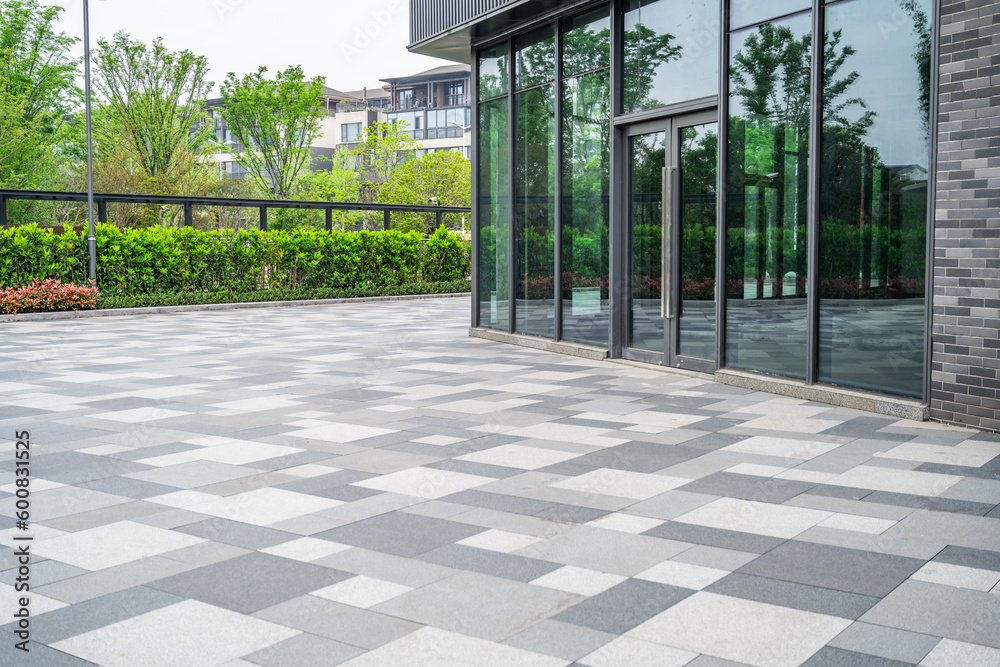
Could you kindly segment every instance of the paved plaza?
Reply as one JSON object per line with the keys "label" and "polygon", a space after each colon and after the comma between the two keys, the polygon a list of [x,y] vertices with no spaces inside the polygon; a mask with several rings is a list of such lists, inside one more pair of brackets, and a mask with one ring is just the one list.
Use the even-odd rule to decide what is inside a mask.
{"label": "paved plaza", "polygon": [[[0,324],[0,642],[0,665],[223,667],[549,666],[628,667],[1000,665],[1000,436],[936,423],[918,423],[715,384],[708,376],[675,374],[622,363],[590,361],[468,337],[467,298],[415,300]],[[30,432],[30,519],[27,531],[16,528],[15,433]],[[19,597],[30,595],[30,654],[15,649]],[[18,593],[19,563],[12,545],[30,545],[30,593]]]}

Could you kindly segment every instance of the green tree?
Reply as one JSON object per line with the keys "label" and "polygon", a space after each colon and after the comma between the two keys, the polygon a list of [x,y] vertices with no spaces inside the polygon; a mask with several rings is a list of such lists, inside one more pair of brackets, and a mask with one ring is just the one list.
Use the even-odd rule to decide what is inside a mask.
{"label": "green tree", "polygon": [[235,158],[246,166],[250,175],[263,189],[272,193],[278,199],[290,198],[300,174],[310,159],[310,147],[321,132],[321,120],[326,111],[318,104],[326,80],[321,76],[307,81],[301,67],[293,66],[275,74],[273,80],[267,77],[267,68],[263,67],[241,79],[231,72],[222,86],[224,105],[222,114],[236,140],[240,145]]}
{"label": "green tree", "polygon": [[205,79],[209,69],[207,59],[188,50],[170,52],[159,37],[148,46],[123,32],[117,32],[111,41],[100,39],[94,54],[95,75],[94,86],[103,97],[110,115],[134,150],[139,165],[150,178],[158,178],[170,173],[175,155],[183,147],[197,148],[197,144],[207,138],[207,132],[195,132],[204,114],[204,100],[213,83]]}
{"label": "green tree", "polygon": [[[447,151],[425,155],[402,164],[390,181],[382,187],[380,203],[415,205],[425,205],[432,202],[437,205],[471,207],[471,162],[457,152]],[[394,218],[394,227],[405,231],[416,230],[428,234],[433,233],[437,227],[435,214],[414,214]],[[461,214],[448,214],[443,222],[450,228],[458,228],[461,223]]]}
{"label": "green tree", "polygon": [[399,168],[406,160],[411,159],[419,144],[405,133],[406,123],[386,123],[376,122],[366,128],[362,141],[352,154],[357,157],[359,166],[363,170],[367,193],[362,192],[362,197],[373,202],[381,202],[382,188],[391,181]]}

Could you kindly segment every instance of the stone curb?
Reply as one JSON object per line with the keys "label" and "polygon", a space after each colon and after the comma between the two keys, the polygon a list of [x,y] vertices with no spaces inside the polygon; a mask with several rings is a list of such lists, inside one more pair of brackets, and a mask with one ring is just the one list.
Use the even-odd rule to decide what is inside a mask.
{"label": "stone curb", "polygon": [[436,294],[382,296],[329,299],[297,300],[216,304],[197,304],[133,308],[20,314],[14,315],[0,315],[0,323],[94,318],[99,317],[150,315],[182,312],[217,311],[261,308],[306,306],[385,301],[393,301],[441,298],[471,297],[470,293],[444,293]]}

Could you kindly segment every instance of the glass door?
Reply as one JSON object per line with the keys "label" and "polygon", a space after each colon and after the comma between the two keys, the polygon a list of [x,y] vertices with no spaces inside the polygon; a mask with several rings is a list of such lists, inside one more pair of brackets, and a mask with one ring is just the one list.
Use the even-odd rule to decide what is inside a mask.
{"label": "glass door", "polygon": [[710,372],[716,368],[716,240],[718,131],[714,112],[638,124],[627,130],[628,166],[627,191],[630,271],[630,298],[626,358]]}

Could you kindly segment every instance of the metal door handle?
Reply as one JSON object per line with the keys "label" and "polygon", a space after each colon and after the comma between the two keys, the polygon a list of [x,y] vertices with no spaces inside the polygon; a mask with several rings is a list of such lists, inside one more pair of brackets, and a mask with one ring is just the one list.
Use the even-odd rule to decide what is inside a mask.
{"label": "metal door handle", "polygon": [[661,274],[661,316],[666,319],[672,319],[676,317],[676,310],[672,292],[671,272],[672,268],[672,232],[674,213],[673,209],[674,181],[677,171],[677,167],[664,167],[662,175],[663,187],[662,222],[661,257],[662,261]]}

